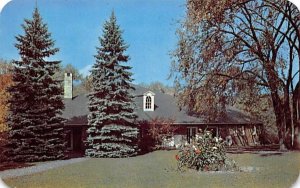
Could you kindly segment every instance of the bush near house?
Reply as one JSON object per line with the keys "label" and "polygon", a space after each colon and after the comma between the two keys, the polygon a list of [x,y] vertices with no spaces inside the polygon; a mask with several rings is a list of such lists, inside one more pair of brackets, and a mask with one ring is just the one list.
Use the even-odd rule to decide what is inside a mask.
{"label": "bush near house", "polygon": [[163,147],[163,143],[165,139],[172,136],[172,135],[177,128],[177,127],[173,126],[174,119],[165,119],[160,117],[156,117],[149,122],[147,121],[139,122],[140,125],[140,129],[141,135],[139,147],[141,148],[141,152],[144,153],[159,149],[164,149]]}
{"label": "bush near house", "polygon": [[175,157],[178,162],[178,169],[181,171],[186,169],[186,168],[190,169],[194,169],[198,171],[230,171],[237,170],[237,166],[234,160],[231,159],[226,156],[225,143],[221,138],[213,137],[212,132],[204,130],[204,132],[200,129],[199,133],[196,137],[191,143],[184,146],[180,149],[178,153]]}

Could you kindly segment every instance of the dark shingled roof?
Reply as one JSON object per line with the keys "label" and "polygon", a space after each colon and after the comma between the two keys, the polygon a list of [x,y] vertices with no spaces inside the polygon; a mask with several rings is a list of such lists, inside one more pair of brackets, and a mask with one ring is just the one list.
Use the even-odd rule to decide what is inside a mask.
{"label": "dark shingled roof", "polygon": [[[136,108],[136,112],[138,116],[138,120],[143,121],[149,121],[157,117],[174,120],[174,124],[206,124],[202,118],[198,118],[187,114],[186,110],[180,110],[176,103],[176,99],[171,95],[165,94],[158,92],[154,92],[155,94],[154,98],[155,104],[155,111],[143,111],[143,94],[150,90],[139,86],[133,86],[137,89],[134,92]],[[88,98],[87,95],[80,95],[70,99],[64,99],[65,109],[63,113],[63,117],[67,119],[67,125],[87,125],[87,118],[88,110],[87,106],[88,102]],[[215,123],[209,123],[212,124],[261,124],[261,122],[255,120],[241,111],[228,105],[227,110],[226,118],[224,118]]]}

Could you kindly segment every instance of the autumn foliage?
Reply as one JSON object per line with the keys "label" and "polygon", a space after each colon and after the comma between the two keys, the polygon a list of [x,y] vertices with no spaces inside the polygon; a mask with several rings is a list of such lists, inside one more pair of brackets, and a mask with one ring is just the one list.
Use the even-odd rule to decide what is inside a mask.
{"label": "autumn foliage", "polygon": [[[268,96],[271,100],[272,107],[274,112],[280,147],[283,150],[287,148],[300,148],[300,144],[296,142],[300,137],[296,130],[300,127],[296,113],[296,105],[290,106],[294,102],[295,83],[299,82],[300,38],[299,26],[300,22],[300,13],[296,6],[286,0],[266,0],[262,1],[252,0],[187,0],[187,14],[177,32],[178,36],[178,42],[177,47],[173,54],[174,59],[171,71],[175,84],[180,106],[185,106],[194,113],[208,117],[207,121],[212,121],[221,116],[227,104],[232,105],[246,93],[248,99],[252,99],[256,96]],[[248,109],[256,109],[255,103],[245,101]]]}
{"label": "autumn foliage", "polygon": [[10,74],[4,74],[0,75],[0,133],[5,131],[9,129],[8,128],[5,122],[5,120],[8,114],[8,109],[9,107],[7,102],[10,95],[9,94],[6,90],[12,83],[12,79]]}

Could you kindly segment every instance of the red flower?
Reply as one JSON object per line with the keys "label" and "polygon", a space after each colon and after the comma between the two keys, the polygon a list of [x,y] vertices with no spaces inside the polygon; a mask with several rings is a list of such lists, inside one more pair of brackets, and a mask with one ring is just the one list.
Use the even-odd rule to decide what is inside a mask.
{"label": "red flower", "polygon": [[208,171],[209,169],[207,165],[204,166],[204,171]]}
{"label": "red flower", "polygon": [[179,157],[176,153],[175,157],[178,162],[179,158]]}
{"label": "red flower", "polygon": [[197,149],[195,151],[196,154],[200,154],[201,152],[201,150]]}

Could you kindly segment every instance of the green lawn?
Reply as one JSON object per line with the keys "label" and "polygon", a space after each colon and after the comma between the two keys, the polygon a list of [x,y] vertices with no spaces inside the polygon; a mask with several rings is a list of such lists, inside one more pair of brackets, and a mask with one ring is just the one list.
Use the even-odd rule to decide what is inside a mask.
{"label": "green lawn", "polygon": [[65,166],[47,171],[42,173],[10,179],[3,180],[10,186],[15,187],[76,187],[116,187],[121,188],[126,187],[130,188],[139,187],[164,188],[168,187],[172,188],[177,187],[185,188],[192,187],[260,187],[266,188],[271,187],[290,187],[297,178],[299,173],[300,165],[300,153],[296,152],[291,152],[278,155],[263,156],[258,154],[232,154],[229,156],[233,157],[240,166],[252,166],[260,168],[255,172],[216,173],[197,173],[190,171],[182,173],[176,171],[175,151],[157,151],[152,153],[132,158],[120,159],[92,159],[78,163]]}

